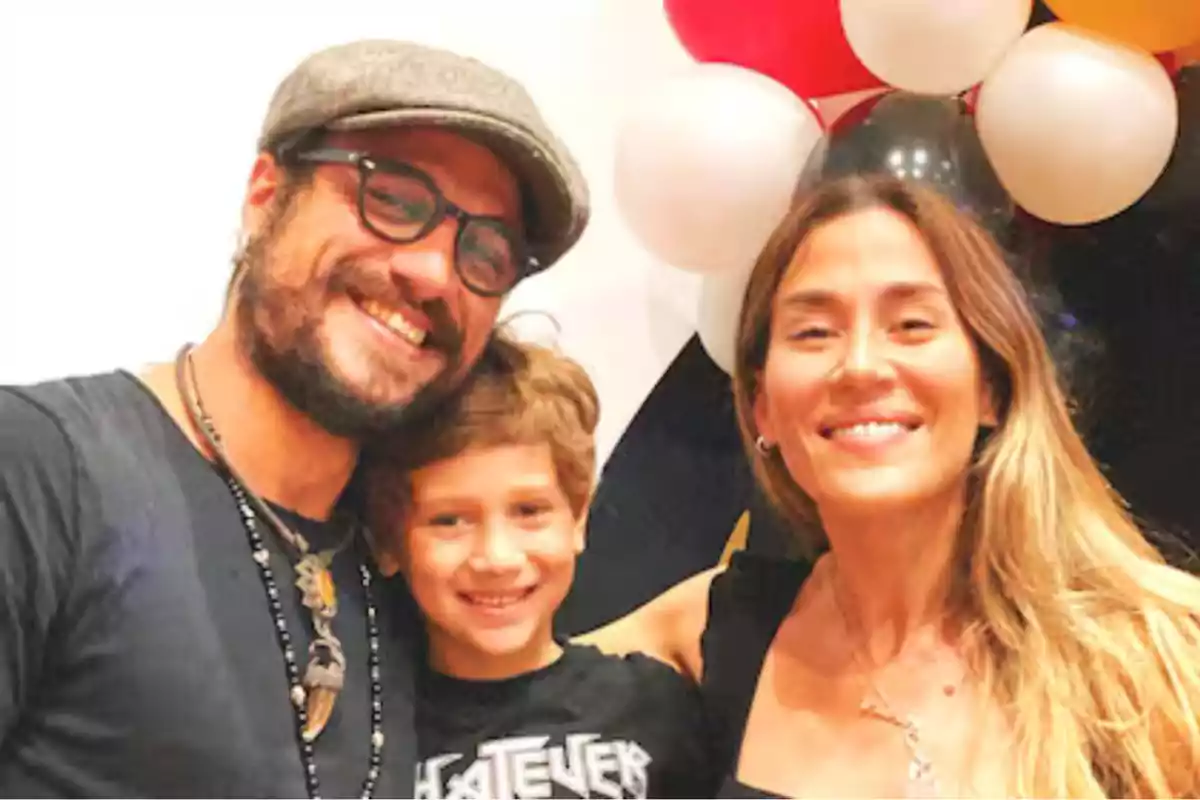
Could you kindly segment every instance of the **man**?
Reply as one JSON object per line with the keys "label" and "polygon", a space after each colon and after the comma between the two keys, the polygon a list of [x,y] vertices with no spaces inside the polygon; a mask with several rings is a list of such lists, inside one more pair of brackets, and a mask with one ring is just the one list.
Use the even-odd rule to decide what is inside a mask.
{"label": "man", "polygon": [[472,59],[400,42],[365,40],[309,56],[279,87],[268,110],[243,207],[244,237],[222,321],[201,344],[137,376],[120,372],[0,389],[0,796],[406,796],[413,784],[412,670],[420,647],[419,628],[405,589],[379,581],[353,513],[351,483],[360,444],[435,404],[480,355],[503,297],[516,282],[554,263],[578,239],[587,220],[587,191],[574,163],[519,84]]}

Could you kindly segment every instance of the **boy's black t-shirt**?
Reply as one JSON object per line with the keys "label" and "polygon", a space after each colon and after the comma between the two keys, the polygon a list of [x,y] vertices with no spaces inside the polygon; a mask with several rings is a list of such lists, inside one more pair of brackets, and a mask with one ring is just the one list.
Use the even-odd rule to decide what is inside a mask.
{"label": "boy's black t-shirt", "polygon": [[631,798],[712,797],[715,787],[698,692],[692,683],[663,663],[644,655],[606,656],[592,646],[566,645],[560,658],[548,667],[501,681],[469,681],[427,671],[420,677],[417,716],[419,760],[413,797],[429,800],[447,798]]}

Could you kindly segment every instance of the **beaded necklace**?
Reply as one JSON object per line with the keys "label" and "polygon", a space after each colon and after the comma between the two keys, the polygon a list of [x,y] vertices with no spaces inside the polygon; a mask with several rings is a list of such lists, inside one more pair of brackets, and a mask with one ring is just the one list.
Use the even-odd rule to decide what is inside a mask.
{"label": "beaded necklace", "polygon": [[[251,554],[263,583],[278,642],[284,658],[304,777],[310,799],[321,798],[314,743],[327,721],[343,682],[345,660],[340,641],[333,634],[331,623],[337,611],[336,592],[329,566],[335,554],[354,538],[353,528],[345,541],[333,549],[314,554],[303,536],[289,529],[261,498],[248,490],[226,457],[221,439],[201,400],[189,344],[181,350],[176,360],[176,383],[189,418],[212,452],[217,467],[232,494],[249,540]],[[302,677],[280,599],[280,591],[270,564],[270,554],[259,528],[260,516],[300,555],[296,584],[302,594],[302,601],[313,615],[314,638],[309,647],[310,661]],[[382,724],[382,694],[377,613],[372,594],[372,575],[366,563],[358,563],[366,613],[371,713],[370,753],[367,773],[361,788],[361,798],[372,798],[379,777],[384,739]]]}

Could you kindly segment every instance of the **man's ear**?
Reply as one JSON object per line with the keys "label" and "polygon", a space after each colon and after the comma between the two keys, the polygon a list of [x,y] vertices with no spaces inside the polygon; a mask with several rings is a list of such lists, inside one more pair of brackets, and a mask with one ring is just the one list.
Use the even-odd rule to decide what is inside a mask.
{"label": "man's ear", "polygon": [[251,171],[244,200],[242,214],[242,229],[245,236],[251,236],[260,229],[269,216],[274,202],[277,196],[284,177],[284,171],[270,153],[262,152],[256,158]]}

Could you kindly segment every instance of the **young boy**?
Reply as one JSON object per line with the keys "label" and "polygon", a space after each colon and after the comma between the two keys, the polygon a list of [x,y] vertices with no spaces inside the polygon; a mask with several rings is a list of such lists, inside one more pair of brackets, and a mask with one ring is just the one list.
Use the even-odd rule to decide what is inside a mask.
{"label": "young boy", "polygon": [[421,681],[417,715],[419,754],[415,798],[705,797],[713,793],[698,697],[691,683],[664,664],[646,656],[608,657],[592,647],[555,641],[552,620],[572,583],[576,558],[584,547],[585,517],[595,475],[593,434],[599,413],[596,391],[581,366],[546,349],[497,337],[457,397],[414,431],[405,431],[403,448],[380,447],[367,466],[367,485],[373,525],[385,567],[403,572],[428,624],[428,667]]}

